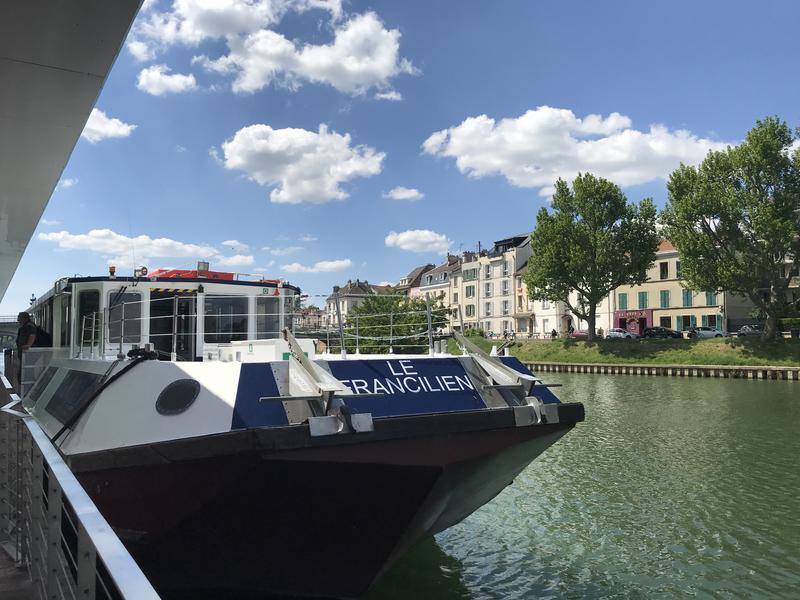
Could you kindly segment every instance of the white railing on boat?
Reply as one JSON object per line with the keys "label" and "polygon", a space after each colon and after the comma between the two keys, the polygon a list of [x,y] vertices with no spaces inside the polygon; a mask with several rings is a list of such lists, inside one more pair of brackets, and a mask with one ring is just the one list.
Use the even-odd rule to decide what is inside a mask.
{"label": "white railing on boat", "polygon": [[[224,313],[181,311],[181,300],[188,296],[175,296],[158,299],[120,303],[108,309],[81,316],[75,356],[94,358],[122,355],[133,345],[156,342],[160,338],[168,338],[169,359],[179,360],[178,343],[193,339],[202,346],[237,341],[279,338],[281,328],[288,327],[296,337],[316,339],[319,354],[371,353],[432,354],[444,350],[445,340],[452,332],[449,321],[450,309],[435,306],[428,300],[424,310],[407,310],[378,314],[352,313],[343,317],[337,300],[337,319],[334,325],[318,323],[316,327],[304,323],[304,312],[282,310],[275,312],[253,311]],[[169,314],[143,316],[142,305],[152,305],[157,302],[171,302],[170,310],[162,311]],[[152,331],[152,323],[167,320],[162,333]],[[232,297],[222,295],[216,296],[205,294],[203,301]],[[192,319],[188,332],[183,330],[187,319]],[[205,356],[201,346],[193,355]],[[146,336],[142,325],[144,321],[148,322]]]}
{"label": "white railing on boat", "polygon": [[5,377],[0,376],[0,464],[0,545],[18,565],[26,568],[30,576],[35,598],[48,599],[116,599],[147,600],[160,598],[154,589],[37,423],[24,410]]}

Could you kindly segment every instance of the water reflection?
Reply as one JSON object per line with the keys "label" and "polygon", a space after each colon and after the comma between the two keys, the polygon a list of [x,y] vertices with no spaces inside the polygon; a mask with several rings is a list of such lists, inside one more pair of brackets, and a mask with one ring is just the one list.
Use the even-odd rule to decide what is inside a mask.
{"label": "water reflection", "polygon": [[419,544],[403,557],[384,576],[376,586],[364,599],[369,600],[406,600],[411,597],[424,598],[434,598],[444,600],[457,600],[468,599],[473,597],[461,581],[462,567],[461,563],[443,550],[433,538],[428,538]]}
{"label": "water reflection", "polygon": [[587,421],[556,444],[519,476],[515,484],[465,521],[436,537],[438,545],[418,547],[388,575],[369,598],[713,598],[789,598],[800,588],[800,430],[800,386],[789,382],[558,374],[549,374],[547,379],[564,384],[559,396],[586,404]]}

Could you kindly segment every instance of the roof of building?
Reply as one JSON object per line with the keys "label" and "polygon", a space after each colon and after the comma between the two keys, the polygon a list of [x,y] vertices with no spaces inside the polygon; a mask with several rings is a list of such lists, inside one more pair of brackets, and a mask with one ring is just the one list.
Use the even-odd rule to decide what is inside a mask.
{"label": "roof of building", "polygon": [[406,277],[409,283],[402,285],[398,285],[397,287],[405,289],[405,288],[412,287],[419,284],[419,281],[422,275],[435,267],[435,265],[429,263],[424,265],[417,267],[410,272]]}
{"label": "roof of building", "polygon": [[667,252],[678,251],[671,242],[671,241],[665,239],[660,241],[656,252]]}
{"label": "roof of building", "polygon": [[[334,286],[333,291],[334,293],[338,292],[339,296],[344,297],[348,296],[355,297],[373,295],[386,293],[392,290],[392,286],[385,286],[369,284],[368,281],[361,281],[357,279],[354,281],[350,280],[343,286]],[[332,293],[329,299],[333,297]]]}

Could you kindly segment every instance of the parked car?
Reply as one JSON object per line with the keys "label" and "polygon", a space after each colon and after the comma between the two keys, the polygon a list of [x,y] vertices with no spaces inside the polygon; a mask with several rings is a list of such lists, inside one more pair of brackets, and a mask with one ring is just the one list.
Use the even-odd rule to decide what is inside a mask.
{"label": "parked car", "polygon": [[648,338],[662,339],[673,338],[681,339],[683,337],[682,333],[662,326],[655,326],[644,329],[643,337]]}
{"label": "parked car", "polygon": [[727,335],[727,333],[708,326],[699,326],[691,329],[688,333],[688,338],[715,338],[722,337]]}
{"label": "parked car", "polygon": [[637,333],[629,331],[625,329],[619,328],[613,328],[608,330],[606,337],[608,339],[620,338],[627,339],[636,339],[640,337]]}
{"label": "parked car", "polygon": [[758,324],[754,325],[745,325],[740,328],[736,333],[737,337],[762,336],[764,331],[763,325]]}

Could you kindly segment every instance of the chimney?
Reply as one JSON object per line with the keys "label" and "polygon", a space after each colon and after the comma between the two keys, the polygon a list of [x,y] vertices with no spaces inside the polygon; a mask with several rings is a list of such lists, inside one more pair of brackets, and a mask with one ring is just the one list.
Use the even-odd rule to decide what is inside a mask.
{"label": "chimney", "polygon": [[333,291],[334,293],[338,293],[340,289],[340,286],[336,285],[333,286]]}

